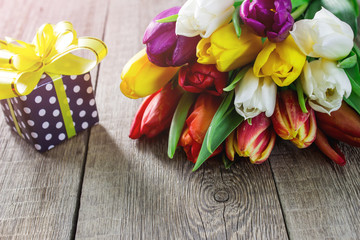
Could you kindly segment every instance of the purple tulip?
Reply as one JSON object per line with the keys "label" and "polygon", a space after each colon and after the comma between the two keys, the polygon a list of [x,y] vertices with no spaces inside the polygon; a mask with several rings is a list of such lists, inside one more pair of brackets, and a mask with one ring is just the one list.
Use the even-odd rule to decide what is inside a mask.
{"label": "purple tulip", "polygon": [[177,35],[175,34],[175,30],[176,22],[160,23],[155,21],[178,13],[181,7],[173,7],[162,12],[155,17],[148,26],[144,34],[143,43],[146,44],[146,49],[149,60],[156,65],[163,67],[174,66],[180,66],[193,61],[196,60],[196,47],[201,38],[200,36],[192,37],[188,37]]}
{"label": "purple tulip", "polygon": [[294,20],[291,14],[292,7],[291,0],[245,0],[242,4],[240,8],[240,16],[244,23],[258,35],[262,37],[267,37],[270,41],[275,42],[280,42],[286,39],[294,23]]}

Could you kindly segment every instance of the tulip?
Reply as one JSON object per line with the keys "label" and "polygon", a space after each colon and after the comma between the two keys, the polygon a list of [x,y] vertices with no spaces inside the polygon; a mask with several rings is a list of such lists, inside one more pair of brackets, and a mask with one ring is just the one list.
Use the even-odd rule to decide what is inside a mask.
{"label": "tulip", "polygon": [[155,17],[148,26],[145,31],[143,39],[143,43],[146,44],[146,50],[149,60],[153,63],[157,65],[162,67],[173,66],[180,66],[193,61],[196,60],[196,46],[201,38],[200,36],[194,37],[177,36],[175,33],[175,22],[161,23],[155,21],[178,13],[180,8],[181,7],[173,7],[162,12]]}
{"label": "tulip", "polygon": [[243,29],[240,38],[237,37],[233,24],[230,23],[216,30],[209,38],[200,40],[197,46],[197,52],[198,62],[204,64],[216,64],[217,69],[222,72],[227,72],[234,69],[239,68],[254,61],[256,57],[261,50],[263,46],[261,38],[250,32],[249,30]]}
{"label": "tulip", "polygon": [[242,122],[236,131],[236,136],[234,132],[227,138],[226,143],[226,153],[228,158],[233,161],[234,159],[235,151],[241,157],[249,157],[252,164],[259,164],[267,160],[275,144],[276,135],[274,131],[271,126],[271,120],[266,117],[264,113],[262,113],[256,117],[252,119],[252,123],[251,125],[246,121]]}
{"label": "tulip", "polygon": [[344,155],[336,144],[331,144],[330,145],[329,140],[323,132],[319,129],[317,130],[317,134],[315,142],[316,146],[327,156],[336,163],[342,166],[346,164],[345,156]]}
{"label": "tulip", "polygon": [[292,5],[290,0],[276,0],[272,1],[268,0],[245,0],[242,4],[240,8],[240,16],[246,26],[248,27],[258,35],[262,37],[267,37],[270,41],[275,42],[280,42],[286,39],[294,23],[294,19],[291,15]]}
{"label": "tulip", "polygon": [[[185,126],[179,141],[179,145],[183,147],[188,159],[194,163],[196,163],[202,144],[213,117],[215,114],[222,101],[221,97],[218,97],[205,93],[200,94],[195,103],[193,110],[187,119]],[[210,157],[214,156],[218,154],[222,151],[222,145],[220,145],[214,152]]]}
{"label": "tulip", "polygon": [[360,147],[360,116],[350,107],[343,101],[341,106],[338,110],[331,113],[331,115],[324,113],[316,112],[316,115],[318,126],[326,135],[338,140],[345,142],[353,146]]}
{"label": "tulip", "polygon": [[316,13],[313,19],[305,19],[297,21],[294,25],[293,29],[290,33],[303,53],[308,56],[317,58],[321,57],[333,60],[338,60],[347,56],[352,49],[353,45],[354,34],[350,26],[336,17],[336,16],[324,8]]}
{"label": "tulip", "polygon": [[204,38],[208,38],[213,32],[221,26],[229,22],[231,18],[234,11],[234,0],[188,0],[181,8],[178,14],[175,31],[177,35],[181,35],[189,37],[193,37],[199,35]]}
{"label": "tulip", "polygon": [[328,60],[324,59],[319,59],[305,64],[303,72],[301,76],[301,83],[305,93],[309,98],[309,103],[312,108],[316,111],[325,113],[330,114],[330,113],[339,109],[341,105],[343,97],[349,97],[352,89],[351,84],[345,72],[342,68],[338,68],[335,61]]}
{"label": "tulip", "polygon": [[255,76],[260,77],[270,76],[277,85],[281,87],[290,85],[294,81],[300,76],[302,70],[306,60],[306,57],[299,49],[291,36],[289,36],[284,41],[279,43],[275,43],[267,41],[262,51],[258,55],[256,59],[253,67]]}
{"label": "tulip", "polygon": [[234,99],[235,110],[242,116],[246,119],[255,117],[264,111],[268,118],[273,114],[275,106],[276,98],[277,87],[270,77],[259,78],[254,75],[252,69],[249,69],[242,80],[238,83],[235,89],[235,101]]}
{"label": "tulip", "polygon": [[137,112],[133,122],[131,126],[129,137],[133,139],[137,139],[144,135],[148,138],[154,137],[160,133],[164,130],[169,128],[172,120],[172,118],[178,103],[183,92],[180,87],[174,87],[170,81],[164,88],[153,94],[147,97],[141,105]]}
{"label": "tulip", "polygon": [[206,92],[218,96],[222,94],[223,90],[226,86],[228,77],[228,73],[220,72],[216,69],[215,65],[206,65],[200,64],[195,62],[195,63],[182,67],[179,72],[179,84],[184,90],[195,93]]}
{"label": "tulip", "polygon": [[302,112],[298,101],[296,92],[289,90],[285,90],[278,93],[277,100],[274,113],[271,119],[275,130],[278,135],[283,139],[292,141],[298,148],[305,148],[311,145],[314,140],[315,140],[317,127],[316,123],[315,114],[313,110],[306,103],[307,113]]}
{"label": "tulip", "polygon": [[146,54],[145,48],[134,56],[127,62],[122,71],[121,76],[122,81],[120,85],[120,89],[124,95],[130,98],[135,98],[133,99],[144,97],[154,93],[164,86],[177,72],[179,68],[177,67],[166,67],[166,68],[157,66],[150,62]]}

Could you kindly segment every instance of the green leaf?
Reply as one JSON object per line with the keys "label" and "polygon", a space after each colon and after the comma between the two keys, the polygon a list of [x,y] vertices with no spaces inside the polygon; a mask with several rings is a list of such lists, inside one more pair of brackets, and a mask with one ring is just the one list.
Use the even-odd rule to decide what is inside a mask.
{"label": "green leaf", "polygon": [[320,10],[321,10],[321,0],[315,0],[311,2],[306,11],[305,14],[304,18],[307,19],[313,19],[313,16],[314,18],[316,12]]}
{"label": "green leaf", "polygon": [[230,169],[230,168],[234,163],[234,161],[230,161],[227,157],[225,153],[222,154],[222,158],[224,165],[225,169]]}
{"label": "green leaf", "polygon": [[359,17],[359,8],[358,1],[356,0],[350,0],[351,5],[352,4],[354,11],[357,17],[358,15]]}
{"label": "green leaf", "polygon": [[241,21],[239,16],[239,12],[240,6],[237,6],[235,9],[235,10],[232,16],[232,20],[235,30],[236,33],[238,38],[240,38],[242,29],[241,28],[240,23]]}
{"label": "green leaf", "polygon": [[307,110],[305,101],[304,96],[303,90],[300,80],[298,80],[300,79],[296,80],[296,88],[298,97],[298,101],[300,106],[303,113],[308,113],[308,110]]}
{"label": "green leaf", "polygon": [[349,56],[338,62],[337,67],[345,69],[346,68],[350,68],[354,67],[357,63],[357,57],[354,51],[351,51],[350,55],[349,53]]}
{"label": "green leaf", "polygon": [[302,5],[307,4],[311,1],[309,0],[291,0],[292,6],[292,8],[293,10],[298,7]]}
{"label": "green leaf", "polygon": [[222,103],[217,111],[214,116],[207,132],[204,139],[197,161],[192,171],[196,171],[211,155],[224,141],[230,134],[233,131],[239,126],[243,119],[236,111],[233,104],[231,104],[234,96],[233,91],[224,98]]}
{"label": "green leaf", "polygon": [[179,14],[175,14],[161,19],[159,19],[155,21],[161,23],[176,22],[177,21],[178,15]]}
{"label": "green leaf", "polygon": [[232,81],[227,87],[223,89],[225,92],[229,92],[233,90],[236,87],[237,83],[243,79],[246,73],[250,68],[252,66],[248,65],[241,69],[241,71],[237,73],[235,77]]}
{"label": "green leaf", "polygon": [[360,116],[360,96],[356,94],[353,91],[350,96],[348,97],[350,98],[344,98],[344,101],[347,102]]}
{"label": "green leaf", "polygon": [[181,98],[173,116],[169,132],[168,147],[168,156],[172,159],[175,153],[182,130],[186,120],[187,115],[189,110],[196,98],[196,94],[185,92]]}
{"label": "green leaf", "polygon": [[234,5],[233,5],[235,8],[241,5],[242,4],[244,0],[235,0]]}
{"label": "green leaf", "polygon": [[309,5],[309,2],[307,2],[303,4],[298,7],[294,10],[293,11],[291,14],[294,19],[297,19],[298,18],[305,12]]}

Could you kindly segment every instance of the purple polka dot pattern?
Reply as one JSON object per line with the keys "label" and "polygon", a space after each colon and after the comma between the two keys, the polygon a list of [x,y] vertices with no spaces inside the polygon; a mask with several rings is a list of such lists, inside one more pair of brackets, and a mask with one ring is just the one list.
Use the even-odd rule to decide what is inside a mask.
{"label": "purple polka dot pattern", "polygon": [[[68,138],[66,132],[55,89],[53,82],[48,75],[40,80],[35,90],[28,95],[9,99],[13,107],[15,116],[25,140],[34,146],[36,150],[43,152],[51,149]],[[99,122],[96,106],[90,79],[90,73],[83,74],[85,75],[71,76],[62,76],[63,83],[66,87],[65,89],[71,111],[76,133],[83,131]],[[4,113],[6,122],[17,133],[7,100],[0,100],[1,107]]]}

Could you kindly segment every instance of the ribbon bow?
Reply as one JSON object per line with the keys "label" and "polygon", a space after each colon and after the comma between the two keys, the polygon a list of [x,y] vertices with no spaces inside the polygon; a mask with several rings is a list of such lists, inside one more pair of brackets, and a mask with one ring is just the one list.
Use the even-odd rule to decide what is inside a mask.
{"label": "ribbon bow", "polygon": [[[77,38],[76,33],[71,23],[63,21],[55,25],[47,24],[43,25],[38,31],[32,43],[31,44],[18,40],[7,38],[4,41],[0,40],[0,99],[5,99],[19,96],[26,95],[32,92],[38,83],[43,73],[62,75],[80,75],[90,71],[93,68],[107,55],[107,49],[105,44],[99,39],[88,37],[83,37]],[[74,55],[70,53],[77,50],[90,50],[95,56],[97,60],[92,60]]]}

